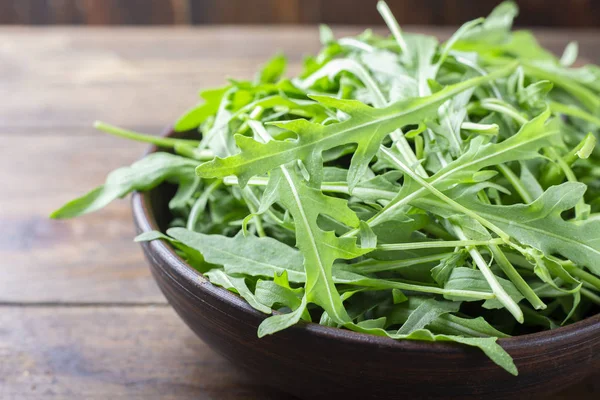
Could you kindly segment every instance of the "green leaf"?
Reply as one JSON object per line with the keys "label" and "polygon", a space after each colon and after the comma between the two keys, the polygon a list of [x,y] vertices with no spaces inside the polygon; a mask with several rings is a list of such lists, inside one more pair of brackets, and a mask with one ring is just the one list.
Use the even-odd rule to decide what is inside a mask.
{"label": "green leaf", "polygon": [[304,282],[303,259],[302,255],[295,249],[269,237],[258,238],[254,236],[244,236],[240,234],[232,238],[219,235],[208,235],[181,228],[172,228],[167,231],[168,235],[186,245],[200,252],[208,262],[224,266],[225,272],[230,275],[243,275],[271,277],[275,274],[286,273],[291,282]]}
{"label": "green leaf", "polygon": [[195,195],[199,188],[201,183],[201,178],[194,176],[189,179],[181,179],[175,195],[169,202],[169,209],[174,212],[178,212],[187,208],[193,200],[193,196]]}
{"label": "green leaf", "polygon": [[[451,290],[465,290],[487,292],[491,291],[489,284],[485,278],[481,271],[463,267],[458,267],[453,269],[448,280],[444,285],[444,289]],[[516,303],[520,301],[525,297],[517,290],[511,282],[502,278],[495,277],[503,288]],[[504,307],[497,299],[488,299],[482,307],[491,309]],[[446,295],[445,298],[456,301],[467,300],[457,296],[450,296]]]}
{"label": "green leaf", "polygon": [[440,104],[459,93],[470,88],[478,86],[509,73],[514,69],[514,64],[483,77],[474,78],[448,87],[428,97],[411,99],[393,104],[385,108],[375,109],[353,100],[342,100],[321,96],[312,96],[327,107],[332,107],[349,114],[351,118],[343,122],[325,126],[312,123],[305,120],[294,120],[276,125],[298,134],[297,140],[260,142],[243,136],[236,136],[236,142],[241,151],[239,154],[223,159],[217,158],[198,167],[197,174],[204,178],[223,177],[236,174],[242,187],[253,176],[260,175],[296,159],[302,159],[312,176],[318,177],[321,173],[321,153],[325,150],[348,143],[357,143],[358,146],[352,159],[348,175],[348,184],[351,189],[356,186],[379,147],[383,138],[400,126],[419,123],[427,117],[435,114]]}
{"label": "green leaf", "polygon": [[401,290],[397,289],[392,289],[393,299],[393,303],[395,304],[399,304],[404,302],[408,300],[408,298]]}
{"label": "green leaf", "polygon": [[492,337],[505,338],[510,336],[498,330],[488,323],[483,317],[471,318],[464,318],[451,314],[444,314],[429,324],[429,328],[436,333],[451,335],[460,335],[470,337]]}
{"label": "green leaf", "polygon": [[449,279],[453,269],[455,268],[464,266],[468,255],[467,251],[461,250],[450,255],[441,260],[439,264],[431,270],[432,277],[437,283],[443,286]]}
{"label": "green leaf", "polygon": [[[424,299],[410,315],[406,321],[398,331],[397,334],[409,334],[413,332],[424,328],[442,315],[445,314],[458,311],[460,306],[460,302],[440,302],[433,299]],[[411,298],[411,301],[416,298]]]}
{"label": "green leaf", "polygon": [[271,314],[271,309],[265,305],[260,303],[255,296],[246,285],[245,278],[241,277],[235,277],[228,275],[221,269],[212,269],[204,274],[209,278],[210,282],[214,284],[239,294],[242,297],[254,308],[257,310],[267,314]]}
{"label": "green leaf", "polygon": [[172,238],[158,231],[153,230],[151,231],[144,232],[136,236],[134,240],[136,242],[140,242],[158,240],[165,240],[169,242],[173,240]]}
{"label": "green leaf", "polygon": [[377,245],[377,237],[373,231],[364,221],[360,221],[359,230],[360,244],[362,249],[370,249],[368,250],[374,249]]}
{"label": "green leaf", "polygon": [[317,224],[317,217],[322,214],[327,215],[350,227],[358,226],[359,221],[354,212],[349,209],[345,200],[326,196],[319,190],[307,186],[298,176],[294,170],[288,167],[281,167],[279,170],[272,171],[261,209],[265,209],[275,201],[281,204],[292,215],[296,233],[296,244],[304,257],[304,267],[306,275],[305,295],[307,303],[314,303],[320,305],[327,313],[332,320],[339,324],[347,323],[349,319],[332,279],[332,264],[337,259],[352,259],[364,254],[365,250],[357,247],[355,238],[338,238],[335,233],[322,231]]}
{"label": "green leaf", "polygon": [[335,42],[335,38],[333,33],[330,27],[324,24],[320,24],[322,25],[319,25],[320,41],[322,45],[327,45],[333,42]]}
{"label": "green leaf", "polygon": [[163,182],[172,180],[176,181],[193,179],[194,168],[198,165],[196,161],[166,153],[159,152],[151,154],[141,160],[136,162],[129,167],[120,168],[110,173],[107,178],[105,184],[94,189],[83,196],[69,202],[51,214],[51,218],[59,219],[76,217],[102,208],[114,200],[123,197],[131,192],[136,190],[143,191],[150,190]]}
{"label": "green leaf", "polygon": [[[518,133],[499,143],[483,143],[484,137],[479,137],[473,140],[468,150],[461,156],[440,170],[426,181],[431,185],[440,190],[445,190],[472,177],[477,172],[484,168],[502,163],[535,158],[540,156],[539,151],[542,147],[550,146],[557,142],[560,134],[560,122],[556,119],[549,119],[551,111],[547,110],[537,117],[522,126]],[[386,221],[409,203],[426,194],[428,189],[413,183],[404,185],[396,197],[389,202],[386,207],[368,221],[371,226],[379,224]]]}
{"label": "green leaf", "polygon": [[259,338],[275,333],[290,327],[298,323],[305,312],[307,303],[306,296],[303,296],[301,303],[293,312],[285,314],[280,314],[274,315],[264,320],[259,326],[257,334]]}
{"label": "green leaf", "polygon": [[[460,317],[444,311],[450,309],[454,309],[453,303],[446,301],[434,301],[433,307],[441,310],[438,316],[430,320],[426,325],[428,329],[435,333],[451,335],[461,335],[471,337],[511,337],[491,326],[483,317],[473,318],[468,318]],[[432,302],[433,299],[415,296],[411,296],[410,301],[401,303],[399,306],[392,307],[382,313],[387,317],[388,326],[405,324],[408,320],[421,305],[426,302]]]}
{"label": "green leaf", "polygon": [[534,77],[537,79],[547,80],[551,82],[556,86],[561,88],[576,98],[593,114],[597,114],[600,109],[600,97],[593,91],[573,78],[573,77],[567,70],[552,63],[539,61],[528,63],[523,65],[526,74]]}
{"label": "green leaf", "polygon": [[577,42],[569,42],[564,51],[560,59],[560,64],[565,67],[570,67],[576,61],[578,54],[578,46]]}
{"label": "green leaf", "polygon": [[174,128],[176,132],[183,132],[197,128],[210,117],[216,113],[224,95],[230,88],[230,86],[220,88],[207,90],[202,92],[201,96],[205,101],[189,110],[176,121]]}
{"label": "green leaf", "polygon": [[489,43],[498,43],[505,40],[512,26],[514,18],[518,15],[518,8],[514,2],[510,1],[505,1],[496,7],[485,20],[481,26],[473,28],[464,36],[464,40],[468,41],[470,40]]}
{"label": "green leaf", "polygon": [[432,342],[452,342],[459,343],[479,348],[495,363],[513,375],[518,375],[517,369],[510,355],[496,343],[497,337],[484,338],[470,337],[465,337],[452,335],[434,334],[425,329],[417,330],[407,335],[392,334],[382,329],[374,328],[362,327],[354,324],[347,327],[351,329],[360,332],[373,334],[379,336],[386,336],[394,339],[417,340]]}
{"label": "green leaf", "polygon": [[184,258],[189,264],[197,270],[202,273],[206,272],[215,267],[214,263],[207,262],[201,252],[193,248],[174,238],[157,231],[147,231],[135,237],[135,242],[140,242],[158,240],[164,240],[171,244],[174,248],[178,250],[178,254]]}
{"label": "green leaf", "polygon": [[442,288],[436,286],[419,283],[419,284],[397,280],[389,280],[377,278],[372,278],[353,272],[347,268],[336,268],[333,272],[333,279],[335,283],[365,287],[378,290],[395,289],[424,293],[444,295],[446,297],[463,301],[493,300],[496,296],[489,290],[489,286],[480,285],[473,291],[465,285],[454,285],[454,287]]}
{"label": "green leaf", "polygon": [[535,158],[540,156],[539,152],[541,148],[557,144],[559,139],[560,131],[560,121],[550,117],[550,110],[545,110],[540,115],[523,125],[516,134],[501,142],[484,144],[483,139],[478,138],[472,141],[470,146],[466,152],[454,161],[436,173],[431,179],[431,183],[442,180],[447,184],[440,188],[451,186],[458,180],[464,179],[486,167],[508,162]]}
{"label": "green leaf", "polygon": [[546,190],[539,198],[529,205],[519,204],[504,206],[495,206],[483,204],[471,197],[466,197],[462,199],[464,205],[472,209],[504,230],[519,241],[541,251],[547,255],[559,254],[573,261],[577,264],[588,268],[597,275],[600,275],[600,266],[597,261],[600,256],[600,221],[566,221],[561,217],[561,213],[574,207],[583,196],[586,190],[586,185],[581,183],[568,182],[557,186],[553,186]]}
{"label": "green leaf", "polygon": [[[289,308],[292,312],[303,306],[303,297],[304,291],[302,288],[292,289],[289,284],[286,271],[280,276],[275,275],[273,281],[265,280],[260,280],[256,283],[255,296],[260,303],[272,308],[276,305],[283,306]],[[310,322],[311,318],[306,308],[301,318]]]}
{"label": "green leaf", "polygon": [[272,58],[264,65],[262,69],[259,73],[256,80],[260,83],[274,83],[278,81],[282,76],[285,71],[287,61],[283,55],[279,54]]}

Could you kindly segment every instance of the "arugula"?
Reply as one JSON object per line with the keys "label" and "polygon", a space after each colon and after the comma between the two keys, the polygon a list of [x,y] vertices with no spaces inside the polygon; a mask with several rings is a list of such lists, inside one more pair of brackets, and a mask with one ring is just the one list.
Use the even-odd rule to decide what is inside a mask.
{"label": "arugula", "polygon": [[569,44],[560,58],[542,48],[530,32],[510,30],[518,9],[512,1],[499,5],[489,17],[467,22],[444,44],[433,37],[404,33],[383,1],[376,5],[392,34],[386,38],[369,31],[355,37],[337,38],[329,28],[321,27],[322,51],[306,59],[303,71],[291,80],[284,77],[286,58],[277,54],[250,80],[230,80],[227,86],[201,92],[201,103],[188,110],[174,125],[187,139],[148,136],[100,122],[95,127],[110,134],[155,145],[164,150],[111,173],[104,184],[52,213],[52,218],[70,218],[94,211],[133,191],[150,191],[165,183],[177,187],[168,204],[172,217],[166,232],[144,232],[136,240],[165,240],[190,264],[214,283],[241,296],[248,304],[266,316],[258,331],[260,338],[305,321],[401,340],[446,341],[477,347],[508,372],[516,374],[518,369],[496,339],[528,332],[553,329],[599,312],[600,304],[600,151],[595,147],[600,127],[600,67],[571,68],[577,58],[577,45]]}
{"label": "arugula", "polygon": [[129,167],[124,167],[116,170],[109,174],[104,184],[96,188],[79,198],[71,201],[51,214],[51,218],[70,218],[82,215],[100,209],[116,199],[122,197],[135,190],[143,191],[152,189],[164,181],[170,181],[174,183],[187,181],[194,176],[194,169],[197,164],[194,160],[166,153],[159,152],[152,154],[133,164]]}
{"label": "arugula", "polygon": [[354,187],[366,171],[368,164],[375,155],[383,139],[397,127],[417,123],[429,117],[442,103],[461,92],[512,72],[517,64],[512,64],[507,67],[483,77],[479,77],[447,87],[433,95],[423,98],[415,98],[393,104],[385,108],[376,109],[355,100],[342,100],[331,97],[312,95],[312,98],[324,106],[337,109],[352,117],[346,121],[325,126],[302,119],[276,123],[278,127],[291,131],[298,135],[298,140],[272,141],[262,144],[249,137],[239,135],[235,136],[236,142],[242,153],[223,159],[219,158],[199,166],[197,170],[198,175],[204,178],[213,178],[237,175],[242,188],[251,177],[270,171],[279,166],[295,160],[303,160],[313,179],[317,180],[321,173],[322,160],[321,152],[337,146],[353,143],[357,145],[348,173],[348,183],[350,188]]}

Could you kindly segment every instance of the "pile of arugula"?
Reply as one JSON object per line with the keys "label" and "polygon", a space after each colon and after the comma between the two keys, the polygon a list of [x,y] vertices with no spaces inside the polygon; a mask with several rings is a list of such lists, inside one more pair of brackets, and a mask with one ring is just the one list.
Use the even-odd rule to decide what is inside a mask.
{"label": "pile of arugula", "polygon": [[368,30],[358,36],[335,39],[328,27],[321,27],[322,51],[306,60],[303,72],[293,80],[282,78],[286,59],[276,55],[252,81],[232,81],[225,87],[201,92],[203,102],[189,111],[175,124],[176,131],[200,133],[198,140],[152,137],[97,122],[99,130],[172,150],[153,154],[108,176],[106,183],[54,212],[53,218],[73,217],[96,210],[134,190],[147,191],[166,181],[179,187],[169,204],[173,219],[166,233],[142,233],[136,240],[166,239],[194,267],[214,283],[241,295],[251,306],[269,316],[259,327],[258,336],[270,335],[303,320],[398,339],[458,342],[480,348],[495,362],[514,375],[518,372],[510,356],[496,343],[497,338],[555,328],[596,313],[600,302],[600,151],[594,148],[600,123],[600,67],[570,68],[577,55],[577,44],[569,44],[560,60],[542,48],[528,31],[510,32],[518,8],[511,2],[499,5],[488,18],[467,22],[444,44],[432,37],[403,33],[384,2],[377,5],[393,36],[384,38]]}

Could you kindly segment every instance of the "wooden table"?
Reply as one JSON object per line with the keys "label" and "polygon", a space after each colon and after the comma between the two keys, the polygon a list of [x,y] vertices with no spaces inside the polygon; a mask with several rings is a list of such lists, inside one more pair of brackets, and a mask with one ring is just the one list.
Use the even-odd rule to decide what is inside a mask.
{"label": "wooden table", "polygon": [[[290,399],[249,379],[196,338],[173,312],[155,285],[138,246],[132,242],[134,232],[128,200],[119,201],[96,213],[71,221],[51,221],[46,217],[52,210],[103,181],[106,173],[118,166],[127,165],[139,157],[146,146],[110,137],[92,130],[91,123],[97,119],[149,133],[158,133],[197,100],[197,89],[221,85],[226,77],[251,78],[259,65],[279,49],[289,55],[292,73],[298,70],[303,55],[319,49],[316,28],[214,28],[174,28],[0,28],[0,326],[0,399]],[[600,63],[600,31],[536,31],[546,46],[559,53],[569,40],[579,40],[581,56]],[[593,398],[594,386],[591,381],[573,388],[581,399]],[[445,37],[448,30],[427,30]],[[337,33],[348,34],[357,29],[339,29]]]}

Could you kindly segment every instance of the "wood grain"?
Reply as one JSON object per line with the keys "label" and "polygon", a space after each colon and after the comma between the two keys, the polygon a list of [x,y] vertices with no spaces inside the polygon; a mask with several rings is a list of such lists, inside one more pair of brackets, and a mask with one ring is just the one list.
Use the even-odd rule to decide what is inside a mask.
{"label": "wood grain", "polygon": [[169,307],[28,307],[1,307],[0,312],[0,398],[7,400],[38,399],[60,399],[113,400],[144,399],[246,400],[272,399],[293,400],[287,396],[259,386],[211,350],[190,331]]}
{"label": "wood grain", "polygon": [[[15,154],[15,157],[0,156],[0,179],[3,183],[3,196],[0,209],[0,224],[5,232],[0,242],[0,302],[164,302],[149,274],[137,244],[133,243],[134,232],[129,205],[126,200],[118,201],[98,213],[67,221],[54,221],[47,218],[50,212],[65,202],[82,194],[103,182],[108,171],[132,162],[141,155],[145,145],[137,143],[129,143],[88,129],[67,135],[58,131],[45,130],[44,134],[30,135],[26,131],[12,135],[10,130],[3,130],[0,136],[0,154]],[[14,149],[20,149],[23,153],[13,153]]]}

